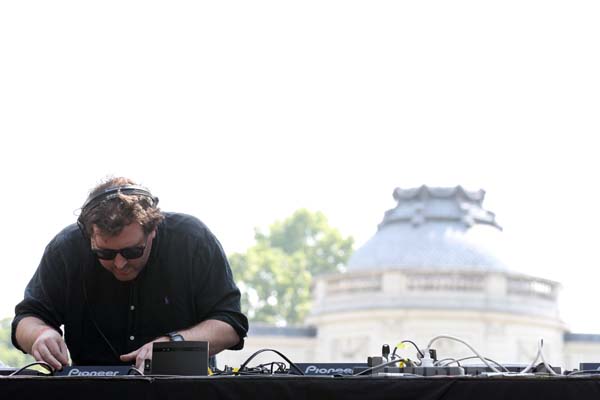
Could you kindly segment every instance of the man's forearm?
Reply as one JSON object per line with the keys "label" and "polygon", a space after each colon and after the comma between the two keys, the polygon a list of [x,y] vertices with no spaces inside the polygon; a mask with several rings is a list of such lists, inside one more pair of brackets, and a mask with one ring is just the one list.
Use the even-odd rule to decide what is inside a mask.
{"label": "man's forearm", "polygon": [[183,330],[178,331],[187,341],[208,341],[210,355],[214,355],[222,351],[235,345],[239,342],[240,337],[232,326],[222,321],[208,319],[190,328]]}
{"label": "man's forearm", "polygon": [[32,354],[32,348],[33,344],[40,334],[47,329],[54,329],[38,318],[29,316],[20,320],[16,329],[15,336],[18,343],[22,350],[29,354]]}

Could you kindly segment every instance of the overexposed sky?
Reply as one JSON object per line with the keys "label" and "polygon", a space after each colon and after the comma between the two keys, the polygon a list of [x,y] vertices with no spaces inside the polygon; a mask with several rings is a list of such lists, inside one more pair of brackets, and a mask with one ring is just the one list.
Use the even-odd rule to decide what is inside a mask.
{"label": "overexposed sky", "polygon": [[479,1],[251,1],[204,2],[108,1],[0,2],[0,151],[1,217],[0,317],[10,316],[50,239],[64,226],[75,221],[74,211],[84,202],[88,190],[108,174],[130,176],[160,196],[162,209],[191,213],[204,220],[219,237],[227,252],[242,251],[252,244],[254,227],[264,227],[302,207],[323,211],[344,234],[356,237],[357,247],[373,235],[386,210],[395,205],[391,195],[395,187],[460,184],[471,190],[486,189],[485,208],[494,212],[521,271],[563,282],[562,317],[575,332],[600,333],[600,316],[591,311],[600,277],[597,253],[600,224],[600,191],[596,182],[600,164],[596,137],[600,129],[600,4],[596,1]]}

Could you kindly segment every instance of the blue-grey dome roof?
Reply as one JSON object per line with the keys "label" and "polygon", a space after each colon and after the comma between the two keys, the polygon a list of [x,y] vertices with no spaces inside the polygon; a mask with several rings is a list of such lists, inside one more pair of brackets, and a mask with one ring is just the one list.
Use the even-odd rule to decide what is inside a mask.
{"label": "blue-grey dome roof", "polygon": [[426,268],[469,268],[491,270],[507,270],[507,267],[499,257],[501,227],[496,223],[494,214],[481,208],[485,193],[482,189],[474,192],[467,191],[460,186],[448,188],[422,186],[418,188],[407,189],[395,188],[394,197],[398,203],[396,207],[386,212],[376,234],[353,254],[347,265],[348,271],[376,269],[425,267]]}

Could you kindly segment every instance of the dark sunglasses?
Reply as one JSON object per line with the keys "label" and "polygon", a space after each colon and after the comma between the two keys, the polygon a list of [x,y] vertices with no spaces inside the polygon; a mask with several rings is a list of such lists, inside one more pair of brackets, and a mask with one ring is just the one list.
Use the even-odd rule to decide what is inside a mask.
{"label": "dark sunglasses", "polygon": [[113,260],[117,254],[121,254],[124,258],[129,260],[134,259],[140,258],[143,254],[145,250],[146,246],[135,246],[116,250],[108,249],[92,248],[91,250],[99,259],[106,260]]}

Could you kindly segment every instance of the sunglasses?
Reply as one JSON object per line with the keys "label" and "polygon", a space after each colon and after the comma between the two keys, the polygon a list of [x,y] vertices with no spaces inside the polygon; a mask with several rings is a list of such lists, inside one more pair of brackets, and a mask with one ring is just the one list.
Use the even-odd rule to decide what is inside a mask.
{"label": "sunglasses", "polygon": [[92,248],[91,250],[99,259],[106,260],[113,260],[117,254],[121,254],[124,258],[129,260],[134,259],[140,258],[143,254],[145,250],[146,246],[135,246],[116,250],[108,249]]}

